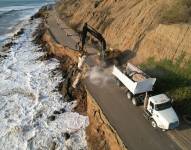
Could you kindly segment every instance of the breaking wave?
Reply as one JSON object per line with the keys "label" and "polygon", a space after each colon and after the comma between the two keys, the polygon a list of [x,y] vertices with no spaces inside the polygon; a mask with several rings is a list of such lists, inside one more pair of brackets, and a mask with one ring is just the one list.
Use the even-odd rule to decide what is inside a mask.
{"label": "breaking wave", "polygon": [[35,8],[28,8],[24,9],[16,10],[14,9],[9,11],[1,12],[0,15],[0,19],[4,17],[6,16],[4,15],[8,15],[21,11],[33,10]]}
{"label": "breaking wave", "polygon": [[[0,121],[0,145],[1,149],[10,150],[25,150],[29,149],[33,150],[40,149],[44,150],[51,149],[71,149],[73,150],[86,149],[85,128],[88,124],[88,118],[72,111],[76,104],[75,102],[68,103],[63,100],[61,95],[55,89],[62,80],[62,73],[58,70],[53,76],[51,72],[59,66],[59,61],[55,59],[41,61],[37,59],[46,54],[40,51],[41,48],[37,45],[32,44],[33,39],[32,34],[38,26],[40,20],[38,19],[30,21],[26,24],[24,32],[21,36],[14,40],[15,44],[11,47],[7,57],[0,62]],[[49,119],[54,113],[54,111],[65,110],[55,116],[54,120]],[[65,133],[70,135],[66,139]]]}
{"label": "breaking wave", "polygon": [[38,7],[42,7],[38,5],[39,6],[34,6],[36,5],[32,6],[13,6],[5,7],[1,7],[1,10],[0,11],[6,13],[14,11],[18,11],[23,10],[33,9]]}

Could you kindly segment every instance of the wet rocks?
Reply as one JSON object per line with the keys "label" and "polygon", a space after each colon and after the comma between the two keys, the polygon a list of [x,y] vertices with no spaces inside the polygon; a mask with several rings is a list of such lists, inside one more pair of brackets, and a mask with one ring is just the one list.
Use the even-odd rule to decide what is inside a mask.
{"label": "wet rocks", "polygon": [[53,121],[55,120],[57,116],[61,114],[66,112],[66,109],[64,108],[59,109],[61,110],[57,110],[53,111],[53,114],[47,118],[48,120]]}
{"label": "wet rocks", "polygon": [[5,51],[6,50],[12,47],[15,43],[11,40],[11,41],[2,46],[2,49],[3,47]]}
{"label": "wet rocks", "polygon": [[54,111],[53,114],[58,115],[62,113],[59,111]]}
{"label": "wet rocks", "polygon": [[56,119],[56,116],[52,115],[48,117],[48,120],[53,121]]}
{"label": "wet rocks", "polygon": [[60,109],[61,113],[65,113],[66,112],[65,108],[62,108]]}
{"label": "wet rocks", "polygon": [[46,31],[45,25],[43,21],[42,21],[41,25],[40,23],[34,34],[32,35],[35,37],[33,41],[35,44],[44,45],[46,44],[44,42],[43,44],[42,38],[44,34]]}
{"label": "wet rocks", "polygon": [[65,133],[64,134],[65,140],[68,140],[70,138],[70,134],[67,132]]}
{"label": "wet rocks", "polygon": [[25,28],[21,28],[14,36],[17,37],[23,34],[25,30],[23,29]]}
{"label": "wet rocks", "polygon": [[12,38],[8,39],[4,45],[0,47],[0,57],[6,58],[8,52],[11,47],[16,44],[14,41],[14,39],[18,38],[20,36],[24,33],[24,28],[21,28],[18,32],[14,34]]}

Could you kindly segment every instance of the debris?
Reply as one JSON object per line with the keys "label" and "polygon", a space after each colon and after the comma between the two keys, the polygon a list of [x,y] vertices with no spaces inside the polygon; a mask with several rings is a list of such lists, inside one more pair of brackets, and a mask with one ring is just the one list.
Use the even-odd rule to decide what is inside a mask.
{"label": "debris", "polygon": [[84,64],[86,59],[86,55],[81,56],[83,57],[79,57],[78,64],[78,69],[80,69],[81,70]]}
{"label": "debris", "polygon": [[75,80],[74,81],[72,85],[73,88],[76,88],[78,83],[79,83],[79,82],[81,78],[81,73],[78,73]]}

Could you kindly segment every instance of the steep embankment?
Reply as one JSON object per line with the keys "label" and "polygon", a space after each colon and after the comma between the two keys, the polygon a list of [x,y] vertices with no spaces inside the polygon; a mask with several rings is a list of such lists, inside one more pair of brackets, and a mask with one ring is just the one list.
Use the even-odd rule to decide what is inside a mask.
{"label": "steep embankment", "polygon": [[124,145],[122,141],[115,130],[114,129],[110,124],[107,119],[104,115],[100,107],[99,107],[94,99],[88,91],[87,92],[87,112],[89,119],[90,123],[88,127],[87,128],[86,132],[88,144],[88,148],[91,150],[97,150],[95,149],[104,150],[127,150]]}
{"label": "steep embankment", "polygon": [[[97,0],[81,0],[77,1],[73,0],[62,0],[59,5],[58,10],[64,19],[64,16],[68,18],[69,24],[76,28],[81,27],[82,23],[87,22],[94,27],[104,34],[104,38],[105,37],[109,46],[122,50],[132,50],[132,52],[136,53],[136,57],[134,59],[134,63],[140,63],[144,62],[148,58],[154,56],[158,59],[165,58],[169,58],[173,60],[179,56],[183,51],[190,56],[191,52],[190,50],[191,46],[191,28],[190,24],[186,24],[189,20],[187,13],[189,14],[189,12],[185,12],[185,9],[190,6],[189,0],[170,0],[166,1],[162,0]],[[184,23],[177,24],[182,21]]]}
{"label": "steep embankment", "polygon": [[64,48],[60,45],[56,43],[55,42],[49,34],[48,30],[43,36],[42,39],[46,44],[46,46],[48,50],[48,55],[54,55],[55,57],[62,58],[61,60],[60,58],[61,64],[61,68],[64,74],[65,80],[65,82],[61,83],[60,86],[60,91],[64,98],[67,100],[71,98],[76,100],[78,104],[76,108],[75,107],[75,111],[88,115],[89,119],[89,125],[87,129],[86,130],[86,138],[88,145],[88,149],[92,150],[97,149],[125,150],[127,150],[126,149],[123,144],[119,137],[115,131],[110,125],[106,118],[104,116],[101,110],[89,93],[85,90],[84,86],[80,83],[77,89],[73,89],[71,84],[72,84],[76,77],[76,71],[77,65],[76,67],[78,52],[72,50],[68,48]]}

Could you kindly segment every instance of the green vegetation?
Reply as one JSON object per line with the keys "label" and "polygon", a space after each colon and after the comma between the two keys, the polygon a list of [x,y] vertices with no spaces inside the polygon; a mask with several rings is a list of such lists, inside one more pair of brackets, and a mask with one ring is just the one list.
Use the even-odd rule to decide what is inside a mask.
{"label": "green vegetation", "polygon": [[157,93],[161,93],[165,92],[173,98],[175,102],[175,106],[179,113],[184,114],[191,114],[191,60],[187,61],[183,67],[181,63],[183,60],[185,55],[183,53],[174,63],[170,60],[166,59],[159,61],[155,61],[154,57],[149,59],[148,60],[145,64],[141,65],[141,68],[150,75],[157,78],[155,89]]}
{"label": "green vegetation", "polygon": [[162,14],[161,21],[163,23],[182,23],[180,22],[186,23],[190,21],[191,19],[191,0],[174,0],[173,4],[169,6],[168,5]]}

